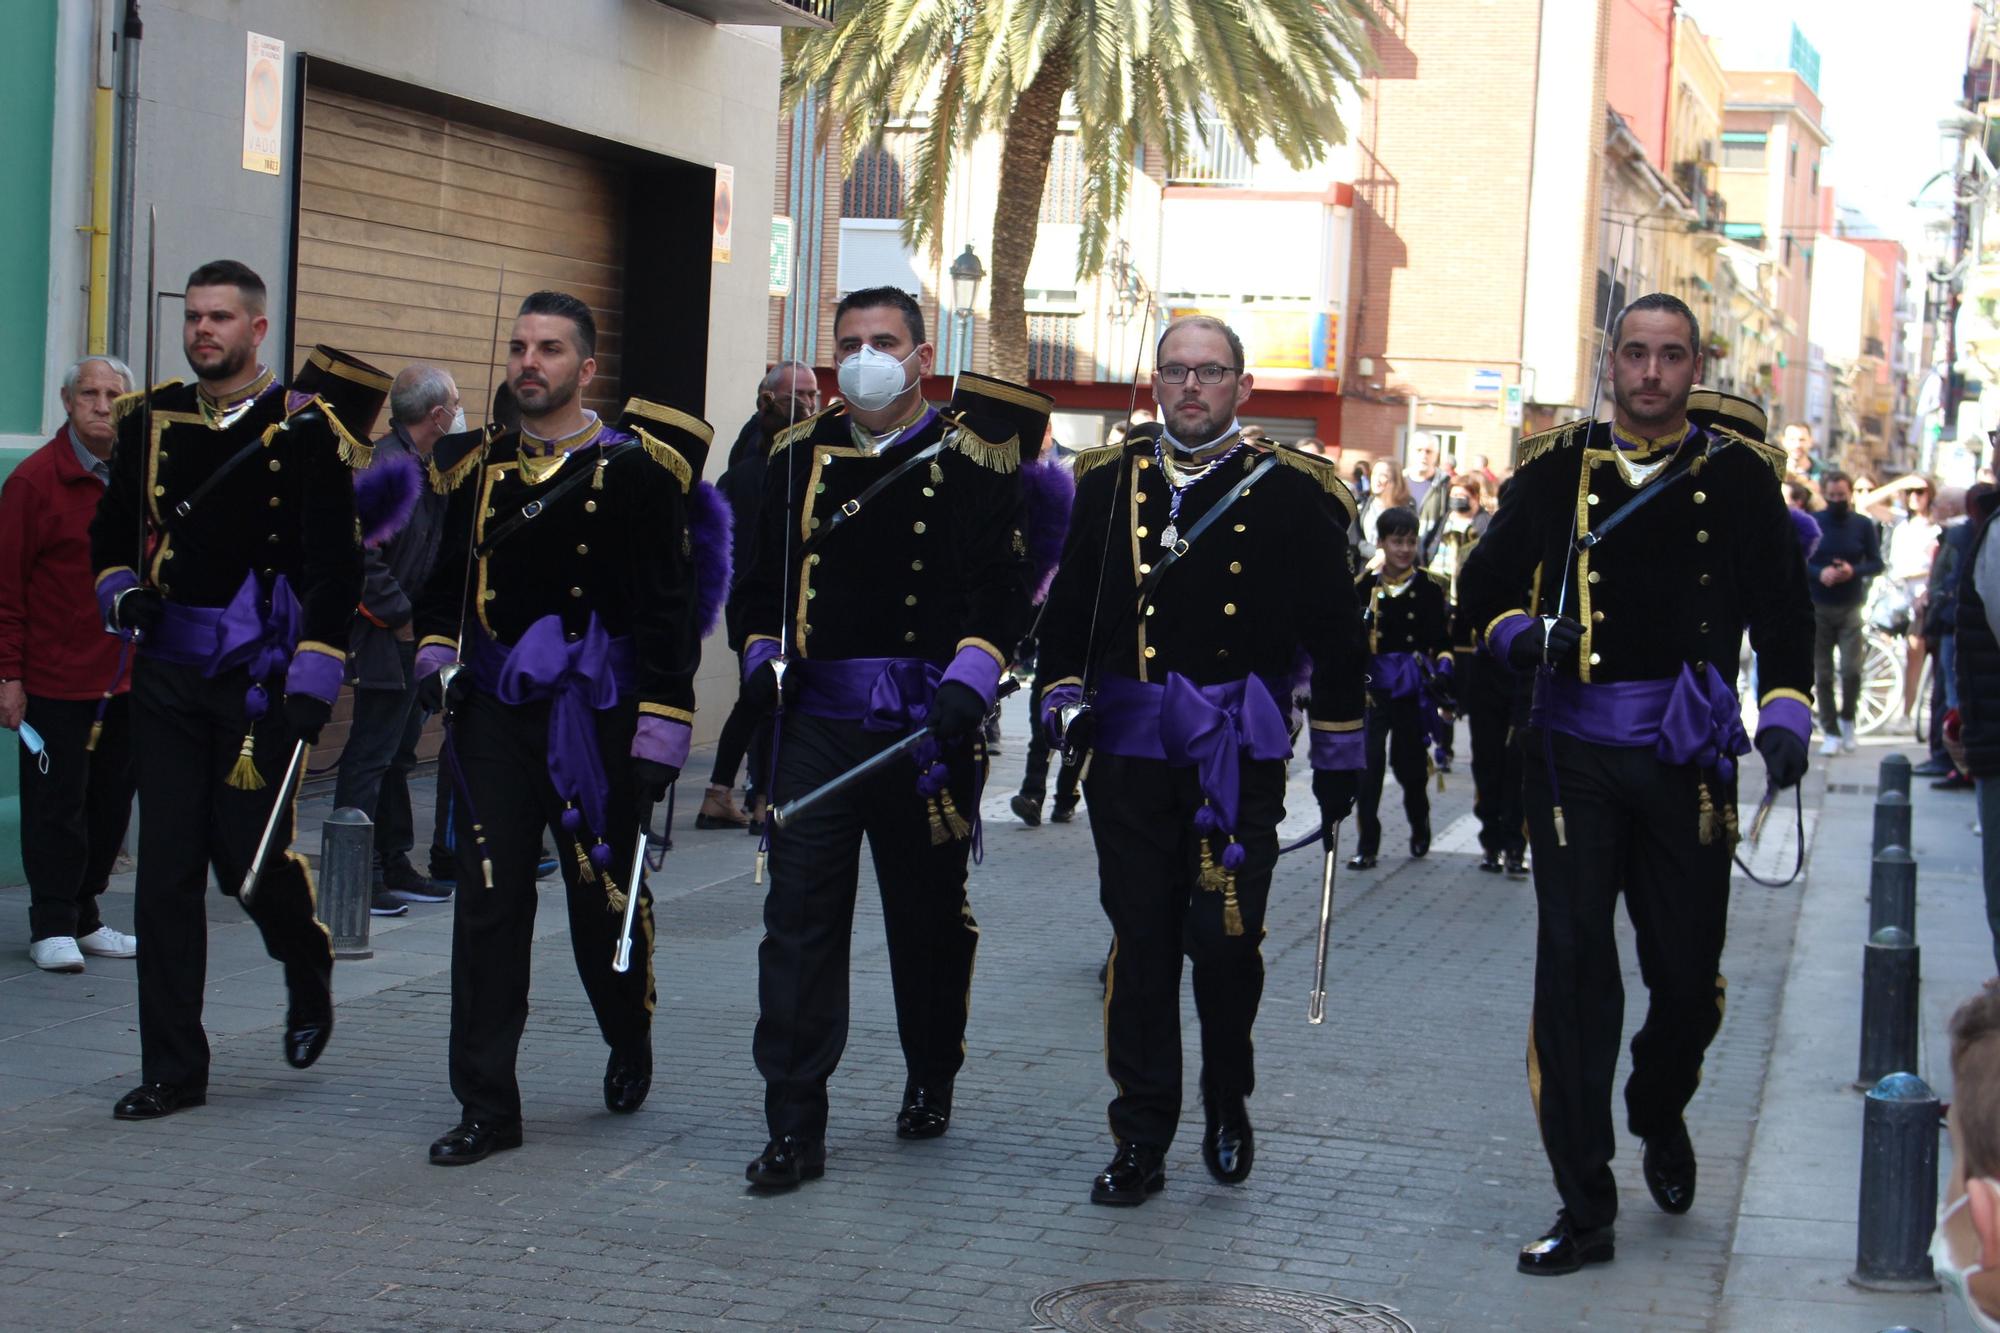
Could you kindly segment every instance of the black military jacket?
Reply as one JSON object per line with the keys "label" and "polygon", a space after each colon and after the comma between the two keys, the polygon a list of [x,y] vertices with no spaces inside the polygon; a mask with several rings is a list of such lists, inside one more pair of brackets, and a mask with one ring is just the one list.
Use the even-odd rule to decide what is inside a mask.
{"label": "black military jacket", "polygon": [[[837,404],[779,435],[767,468],[751,565],[733,592],[730,615],[749,641],[786,638],[790,654],[803,659],[918,658],[943,666],[968,644],[990,652],[1003,670],[1021,624],[1028,580],[1018,445],[994,445],[940,414],[911,437],[876,453],[862,446],[844,405]],[[810,553],[804,549],[870,486],[922,450],[942,440],[943,448],[873,497]]]}
{"label": "black military jacket", "polygon": [[1331,462],[1294,450],[1252,444],[1186,489],[1175,527],[1182,535],[1274,451],[1281,465],[1272,469],[1191,545],[1158,584],[1147,614],[1135,615],[1138,585],[1162,554],[1173,489],[1156,460],[1159,429],[1140,426],[1124,444],[1085,451],[1076,459],[1077,488],[1068,540],[1044,613],[1039,674],[1042,689],[1083,682],[1096,616],[1098,673],[1160,684],[1171,671],[1203,686],[1255,675],[1290,680],[1302,652],[1312,657],[1310,719],[1318,730],[1357,730],[1362,723],[1365,650],[1348,559],[1346,530],[1355,505]]}
{"label": "black military jacket", "polygon": [[[1483,637],[1510,615],[1564,615],[1581,621],[1585,631],[1573,668],[1585,683],[1668,679],[1684,665],[1714,664],[1725,680],[1733,679],[1746,627],[1757,656],[1761,703],[1783,696],[1809,703],[1813,622],[1801,552],[1778,487],[1784,464],[1781,451],[1729,432],[1694,427],[1684,439],[1617,449],[1609,423],[1574,423],[1523,441],[1521,465],[1485,536],[1473,549],[1459,577],[1460,609]],[[1656,481],[1695,456],[1699,465],[1585,552],[1573,544],[1638,494],[1648,479]],[[1569,567],[1568,594],[1561,595],[1565,566]]]}
{"label": "black military jacket", "polygon": [[1411,652],[1433,661],[1451,654],[1450,615],[1446,580],[1441,576],[1413,568],[1405,580],[1405,591],[1394,593],[1379,571],[1365,573],[1356,580],[1363,623],[1367,632],[1367,649],[1371,654]]}
{"label": "black military jacket", "polygon": [[[580,637],[594,614],[607,635],[632,638],[637,662],[636,693],[642,713],[691,723],[694,705],[693,680],[699,654],[687,495],[696,478],[678,451],[642,432],[638,438],[594,422],[580,446],[565,452],[536,444],[524,455],[519,431],[503,432],[483,444],[471,439],[461,457],[432,454],[431,485],[450,496],[438,558],[416,606],[415,627],[420,645],[456,645],[465,611],[480,632],[509,648],[538,620],[555,613],[572,641]],[[478,557],[471,553],[507,522],[539,503],[534,515]],[[557,494],[565,482],[578,474],[589,478]]]}
{"label": "black military jacket", "polygon": [[[260,382],[220,408],[203,402],[196,386],[174,382],[153,389],[150,438],[144,435],[148,418],[139,393],[121,399],[111,479],[91,527],[92,560],[99,579],[128,568],[172,602],[201,607],[227,606],[251,571],[285,576],[302,608],[301,649],[342,659],[364,576],[351,468],[367,465],[369,448],[347,436],[317,397],[290,393],[268,373]],[[183,518],[174,511],[244,447],[260,443],[262,447],[236,466]],[[141,552],[141,504],[144,508],[147,550]]]}

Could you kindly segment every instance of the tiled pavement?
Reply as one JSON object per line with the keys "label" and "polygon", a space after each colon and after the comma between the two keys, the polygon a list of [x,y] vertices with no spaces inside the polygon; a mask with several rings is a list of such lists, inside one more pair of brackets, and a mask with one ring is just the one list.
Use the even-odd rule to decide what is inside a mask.
{"label": "tiled pavement", "polygon": [[[974,871],[972,899],[983,929],[967,1063],[946,1139],[905,1145],[890,1132],[902,1075],[868,870],[855,929],[854,1031],[834,1089],[828,1177],[787,1198],[748,1197],[740,1169],[762,1144],[761,1086],[748,1055],[760,917],[747,837],[693,831],[687,805],[660,885],[655,1092],[637,1117],[609,1116],[597,1093],[605,1053],[575,978],[558,896],[544,902],[521,1075],[529,1113],[527,1146],[465,1170],[430,1168],[424,1145],[456,1118],[444,1077],[449,905],[374,924],[374,958],[338,967],[339,1025],[325,1058],[301,1074],[278,1060],[282,983],[235,904],[213,897],[208,1017],[216,1052],[210,1106],[154,1125],[118,1125],[107,1110],[137,1074],[131,964],[96,962],[84,977],[44,976],[25,964],[25,891],[0,892],[0,1328],[584,1329],[602,1327],[1029,1328],[1033,1296],[1072,1283],[1130,1276],[1249,1282],[1393,1305],[1416,1329],[1877,1329],[1899,1321],[1940,1333],[1939,1298],[1850,1299],[1841,1277],[1850,1258],[1859,1102],[1850,1091],[1861,926],[1845,923],[1865,886],[1867,796],[1823,797],[1824,769],[1808,783],[1845,852],[1801,891],[1740,887],[1731,912],[1729,1014],[1690,1117],[1702,1162],[1700,1203],[1683,1219],[1652,1209],[1629,1142],[1617,1161],[1625,1196],[1617,1263],[1562,1281],[1517,1277],[1512,1252],[1555,1212],[1522,1072],[1534,938],[1531,888],[1475,871],[1464,776],[1438,800],[1438,850],[1341,879],[1326,1026],[1306,1025],[1318,864],[1304,852],[1281,868],[1265,950],[1269,978],[1259,1030],[1258,1169],[1244,1187],[1216,1186],[1200,1167],[1192,1086],[1165,1193],[1136,1211],[1093,1208],[1086,1184],[1107,1156],[1097,968],[1105,941],[1086,826],[1020,828],[1003,809],[1024,722],[1017,709],[987,806],[986,863]],[[1966,836],[1924,880],[1924,911],[1971,916],[1926,959],[1929,1027],[1986,974],[1975,877],[1951,879],[1977,849]],[[1832,764],[1836,782],[1872,782],[1877,750]],[[1945,840],[1962,802],[1919,806]],[[129,926],[129,876],[108,902],[113,923]],[[1298,829],[1312,823],[1303,773],[1292,791]],[[1757,1116],[1788,1097],[1798,1131]],[[1637,1025],[1643,992],[1632,964],[1628,1024]]]}

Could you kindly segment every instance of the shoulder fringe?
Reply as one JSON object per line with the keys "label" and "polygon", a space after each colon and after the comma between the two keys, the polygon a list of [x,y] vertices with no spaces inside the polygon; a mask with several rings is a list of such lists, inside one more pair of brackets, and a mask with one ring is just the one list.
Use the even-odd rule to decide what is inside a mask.
{"label": "shoulder fringe", "polygon": [[1018,472],[1021,466],[1021,450],[1018,436],[1014,436],[1001,443],[989,443],[961,423],[952,429],[946,440],[947,446],[982,466],[1003,474]]}
{"label": "shoulder fringe", "polygon": [[692,468],[686,459],[675,449],[641,427],[636,429],[636,435],[646,454],[673,475],[685,495],[691,489],[693,482]]}
{"label": "shoulder fringe", "polygon": [[144,392],[136,391],[122,395],[114,400],[112,411],[114,425],[139,408],[150,394],[155,395],[172,388],[178,387],[183,381],[178,378],[171,378],[154,385],[150,391]]}
{"label": "shoulder fringe", "polygon": [[1726,439],[1729,443],[1746,447],[1770,466],[1779,482],[1783,482],[1788,474],[1789,462],[1782,447],[1761,441],[1727,427],[1709,427],[1711,434]]}
{"label": "shoulder fringe", "polygon": [[334,410],[319,395],[315,394],[286,413],[287,420],[310,407],[317,406],[321,415],[336,437],[340,460],[352,470],[365,470],[373,461],[373,446],[355,437],[343,424]]}
{"label": "shoulder fringe", "polygon": [[1577,442],[1587,435],[1591,422],[1580,419],[1522,439],[1519,447],[1517,467],[1525,466],[1550,450]]}
{"label": "shoulder fringe", "polygon": [[1437,571],[1426,569],[1424,572],[1435,585],[1448,593],[1452,582],[1449,577]]}
{"label": "shoulder fringe", "polygon": [[1107,444],[1086,449],[1078,452],[1073,459],[1073,477],[1079,481],[1089,472],[1101,466],[1115,461],[1125,453],[1125,444]]}
{"label": "shoulder fringe", "polygon": [[483,442],[469,451],[448,469],[440,471],[434,456],[426,460],[425,467],[431,487],[437,494],[449,494],[479,467],[485,459],[489,442]]}
{"label": "shoulder fringe", "polygon": [[823,409],[819,412],[801,420],[781,431],[774,439],[771,452],[773,456],[789,447],[810,437],[825,417],[836,409],[836,405]]}
{"label": "shoulder fringe", "polygon": [[1350,527],[1358,518],[1358,505],[1348,487],[1339,477],[1337,463],[1302,451],[1280,446],[1273,451],[1280,462],[1311,477],[1343,507]]}

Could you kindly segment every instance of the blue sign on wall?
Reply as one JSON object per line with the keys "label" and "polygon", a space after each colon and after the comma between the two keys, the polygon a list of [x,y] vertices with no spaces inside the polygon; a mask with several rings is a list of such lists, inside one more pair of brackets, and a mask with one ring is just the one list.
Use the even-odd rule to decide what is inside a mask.
{"label": "blue sign on wall", "polygon": [[1797,25],[1793,22],[1790,33],[1789,65],[1791,69],[1800,75],[1811,89],[1817,94],[1820,72],[1820,54],[1805,37]]}

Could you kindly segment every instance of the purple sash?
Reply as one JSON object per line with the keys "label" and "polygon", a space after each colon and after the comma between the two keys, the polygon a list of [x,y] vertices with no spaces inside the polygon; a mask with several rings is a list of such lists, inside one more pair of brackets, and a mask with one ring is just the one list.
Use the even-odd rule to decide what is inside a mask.
{"label": "purple sash", "polygon": [[859,721],[866,730],[907,733],[925,725],[944,670],[927,660],[914,658],[855,658],[797,661],[791,669],[797,679],[789,703],[800,712],[830,720]]}
{"label": "purple sash", "polygon": [[1734,757],[1748,752],[1752,746],[1741,722],[1738,698],[1710,663],[1699,676],[1685,663],[1675,679],[1586,684],[1566,674],[1551,674],[1533,718],[1536,723],[1595,744],[1626,747],[1653,746],[1662,763],[1714,769],[1725,782],[1735,774]]}
{"label": "purple sash", "polygon": [[1220,829],[1233,834],[1239,807],[1241,760],[1245,751],[1255,760],[1285,759],[1293,750],[1287,719],[1268,682],[1256,676],[1209,686],[1197,686],[1179,673],[1169,673],[1165,685],[1141,682],[1128,677],[1108,676],[1100,684],[1095,701],[1097,724],[1094,746],[1120,756],[1162,760],[1174,766],[1198,768],[1202,791],[1214,808]]}
{"label": "purple sash", "polygon": [[286,670],[301,634],[302,611],[285,575],[274,576],[269,595],[265,596],[256,573],[250,572],[226,608],[213,608],[162,602],[160,624],[140,644],[140,653],[155,659],[200,668],[209,679],[241,666],[247,669],[250,683],[245,695],[246,718],[253,724],[267,712],[270,699],[264,682]]}
{"label": "purple sash", "polygon": [[1412,653],[1406,651],[1373,654],[1369,669],[1372,686],[1387,698],[1400,699],[1416,694],[1422,686],[1422,671],[1417,659]]}

